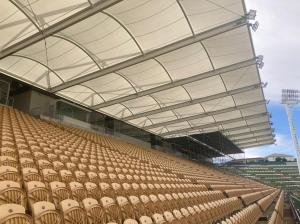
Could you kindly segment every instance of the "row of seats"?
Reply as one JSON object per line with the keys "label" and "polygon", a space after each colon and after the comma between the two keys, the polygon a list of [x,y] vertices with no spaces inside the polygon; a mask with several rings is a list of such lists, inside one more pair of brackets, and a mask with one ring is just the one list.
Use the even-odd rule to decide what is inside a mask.
{"label": "row of seats", "polygon": [[284,201],[284,192],[282,191],[276,203],[275,208],[269,220],[268,224],[283,224],[283,217]]}
{"label": "row of seats", "polygon": [[262,214],[262,212],[257,204],[252,204],[247,207],[223,221],[222,220],[221,224],[253,224],[257,222],[259,218]]}
{"label": "row of seats", "polygon": [[234,189],[224,190],[225,194],[229,197],[233,197],[238,196],[240,197],[242,195],[251,193],[256,192],[261,190],[261,188],[245,188],[243,189]]}
{"label": "row of seats", "polygon": [[259,205],[263,212],[265,212],[270,205],[275,199],[279,194],[280,192],[280,190],[276,190],[276,191],[257,201],[258,206]]}
{"label": "row of seats", "polygon": [[239,197],[254,191],[259,195],[258,200],[275,191],[275,189],[252,180],[225,173],[212,167],[206,166],[158,151],[142,148],[111,137],[98,134],[56,123],[47,122],[37,119],[10,107],[0,106],[0,223],[14,223],[18,224],[29,223],[47,224],[54,223],[76,224],[95,223],[143,224],[178,223],[211,223],[219,221],[243,209],[245,203]]}
{"label": "row of seats", "polygon": [[[259,199],[260,200],[255,200],[256,202],[243,209],[230,217],[222,221],[221,224],[251,224],[256,223],[261,215],[266,212],[266,211],[274,200],[278,195],[280,191],[276,190],[269,194],[271,192],[267,192],[261,193],[265,196],[264,197]],[[245,201],[244,202],[246,205]]]}
{"label": "row of seats", "polygon": [[275,190],[269,189],[268,190],[256,192],[246,194],[242,195],[241,194],[241,199],[244,201],[245,205],[248,205],[256,201],[262,197],[263,196],[265,196],[273,192]]}

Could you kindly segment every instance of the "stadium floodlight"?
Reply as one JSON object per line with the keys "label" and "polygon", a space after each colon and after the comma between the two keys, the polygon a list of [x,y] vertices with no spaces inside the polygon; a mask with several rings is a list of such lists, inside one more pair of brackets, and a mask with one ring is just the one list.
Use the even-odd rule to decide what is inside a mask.
{"label": "stadium floodlight", "polygon": [[256,17],[256,10],[251,9],[247,14],[247,19],[250,20],[254,20]]}
{"label": "stadium floodlight", "polygon": [[259,22],[257,21],[254,23],[250,23],[250,26],[255,33],[257,31],[259,26]]}
{"label": "stadium floodlight", "polygon": [[264,58],[263,55],[260,55],[255,58],[257,58],[256,62],[258,66],[259,69],[262,69],[264,65],[263,58]]}
{"label": "stadium floodlight", "polygon": [[282,92],[282,104],[296,105],[297,104],[300,102],[299,97],[299,90],[283,89]]}
{"label": "stadium floodlight", "polygon": [[258,64],[258,68],[261,69],[264,67],[264,62],[260,62],[262,63]]}
{"label": "stadium floodlight", "polygon": [[292,116],[292,108],[299,103],[299,90],[283,89],[282,92],[282,104],[286,105],[285,106],[286,111],[288,119],[291,135],[296,151],[297,159],[297,163],[299,172],[300,174],[300,149],[297,134],[296,127],[294,124]]}
{"label": "stadium floodlight", "polygon": [[261,84],[262,88],[266,88],[268,84],[268,82],[262,82],[262,86]]}

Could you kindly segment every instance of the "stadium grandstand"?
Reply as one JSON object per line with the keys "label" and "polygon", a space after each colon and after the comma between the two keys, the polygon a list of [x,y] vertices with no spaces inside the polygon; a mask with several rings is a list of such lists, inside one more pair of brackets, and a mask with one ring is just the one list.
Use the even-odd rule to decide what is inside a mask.
{"label": "stadium grandstand", "polygon": [[[233,158],[248,148],[274,144],[276,140],[263,89],[267,85],[261,81],[259,71],[264,65],[262,56],[255,53],[251,33],[257,30],[256,10],[247,9],[244,0],[51,0],[0,0],[0,128],[0,224],[161,224],[165,223],[182,224],[280,224],[297,222],[286,218],[287,211],[298,217],[297,207],[300,202],[290,188],[246,175],[250,168],[220,167],[213,164],[214,159],[220,157]],[[275,174],[282,174],[290,171],[285,167]],[[270,170],[278,169],[274,165]]]}
{"label": "stadium grandstand", "polygon": [[[239,175],[254,179],[265,183],[275,187],[285,189],[286,192],[291,192],[300,198],[300,179],[298,167],[296,162],[288,162],[283,159],[283,161],[278,159],[278,161],[271,162],[265,159],[261,161],[261,158],[255,158],[251,159],[234,160],[229,162],[223,167]],[[247,161],[247,163],[244,162]]]}

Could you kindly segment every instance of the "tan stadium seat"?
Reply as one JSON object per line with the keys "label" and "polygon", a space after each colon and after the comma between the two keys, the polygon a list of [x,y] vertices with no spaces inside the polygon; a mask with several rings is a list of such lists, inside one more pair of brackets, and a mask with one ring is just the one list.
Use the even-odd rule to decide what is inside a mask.
{"label": "tan stadium seat", "polygon": [[91,171],[96,172],[98,172],[98,169],[96,165],[93,164],[95,164],[97,160],[95,160],[91,159],[90,161],[91,165],[88,165],[88,169]]}
{"label": "tan stadium seat", "polygon": [[84,187],[83,184],[82,184],[78,182],[70,182],[69,185],[70,188],[72,193],[73,198],[78,201],[81,201],[85,198],[87,198],[87,192]]}
{"label": "tan stadium seat", "polygon": [[13,167],[18,168],[18,163],[16,159],[16,158],[9,156],[0,156],[0,166],[9,166]]}
{"label": "tan stadium seat", "polygon": [[104,182],[100,182],[102,183],[99,183],[100,191],[100,197],[115,197],[115,193],[114,193],[113,189],[112,189],[110,184]]}
{"label": "tan stadium seat", "polygon": [[41,170],[42,176],[44,181],[49,183],[55,181],[59,181],[59,177],[57,172],[55,170],[47,168]]}
{"label": "tan stadium seat", "polygon": [[100,179],[100,182],[110,183],[110,178],[108,178],[108,175],[102,172],[99,172],[98,175]]}
{"label": "tan stadium seat", "polygon": [[179,210],[175,209],[172,211],[172,212],[174,216],[179,222],[180,223],[182,223],[184,221],[184,217]]}
{"label": "tan stadium seat", "polygon": [[68,171],[73,172],[78,169],[77,165],[75,163],[71,162],[67,162],[66,165]]}
{"label": "tan stadium seat", "polygon": [[39,174],[38,170],[34,168],[22,168],[22,173],[23,179],[25,182],[34,181],[41,181],[41,176]]}
{"label": "tan stadium seat", "polygon": [[3,224],[33,224],[33,221],[31,217],[25,214],[25,209],[23,206],[16,204],[2,204],[4,205],[0,205],[0,223]]}
{"label": "tan stadium seat", "polygon": [[114,173],[109,173],[108,178],[109,176],[110,181],[108,182],[112,183],[115,183],[119,181],[119,180],[116,174]]}
{"label": "tan stadium seat", "polygon": [[126,197],[122,196],[117,196],[116,199],[116,201],[118,205],[120,208],[123,219],[134,218],[136,218],[134,212],[132,205],[131,205]]}
{"label": "tan stadium seat", "polygon": [[18,151],[19,153],[19,157],[22,158],[20,157],[25,158],[33,158],[33,157],[32,153],[28,150],[24,149],[22,151],[22,149]]}
{"label": "tan stadium seat", "polygon": [[140,188],[140,185],[136,183],[131,183],[131,185],[132,189],[131,194],[142,194],[142,192]]}
{"label": "tan stadium seat", "polygon": [[134,215],[134,217],[140,217],[144,215],[146,215],[146,209],[145,209],[143,204],[137,196],[132,195],[128,197],[133,209]]}
{"label": "tan stadium seat", "polygon": [[31,206],[35,203],[39,201],[50,201],[50,194],[47,189],[45,184],[43,182],[35,181],[30,181],[25,184],[26,186],[27,193],[29,205]]}
{"label": "tan stadium seat", "polygon": [[195,217],[192,216],[186,208],[181,208],[180,211],[183,216],[184,216],[184,220],[189,223],[189,222],[194,223],[196,222]]}
{"label": "tan stadium seat", "polygon": [[74,172],[76,180],[77,181],[83,183],[87,181],[87,178],[86,173],[80,170],[78,170],[74,171]]}
{"label": "tan stadium seat", "polygon": [[147,208],[151,210],[149,211],[155,212],[153,213],[158,213],[163,212],[163,208],[162,208],[159,200],[157,196],[153,194],[150,194],[149,197],[150,200],[148,204],[147,202]]}
{"label": "tan stadium seat", "polygon": [[163,208],[162,209],[161,211],[169,210],[170,209],[169,204],[165,196],[166,195],[160,194],[157,195],[157,196],[159,200],[159,207]]}
{"label": "tan stadium seat", "polygon": [[142,212],[145,212],[145,214],[151,214],[155,213],[154,208],[154,206],[150,204],[153,203],[149,200],[151,199],[146,195],[142,195],[140,196],[140,200],[143,204],[143,208],[146,210]]}
{"label": "tan stadium seat", "polygon": [[166,222],[162,214],[161,214],[156,213],[152,215],[152,219],[153,219],[155,224],[161,224],[166,223]]}
{"label": "tan stadium seat", "polygon": [[26,199],[25,194],[21,187],[19,183],[12,181],[0,181],[0,204],[4,204],[8,203],[19,204],[23,206],[26,206]]}
{"label": "tan stadium seat", "polygon": [[100,199],[101,197],[100,190],[99,188],[95,183],[91,182],[85,182],[84,185],[86,189],[89,196],[96,199]]}
{"label": "tan stadium seat", "polygon": [[36,168],[36,166],[33,159],[31,158],[23,157],[19,159],[21,167],[24,168],[28,167],[35,168]]}
{"label": "tan stadium seat", "polygon": [[13,141],[3,140],[2,142],[2,146],[7,147],[14,147],[14,145]]}
{"label": "tan stadium seat", "polygon": [[63,169],[65,169],[65,167],[64,163],[61,162],[56,160],[57,161],[54,161],[52,162],[54,170],[58,172],[59,171]]}
{"label": "tan stadium seat", "polygon": [[91,171],[87,173],[87,174],[89,181],[96,183],[99,183],[99,178],[96,172]]}
{"label": "tan stadium seat", "polygon": [[117,196],[120,195],[124,195],[124,191],[121,185],[122,184],[116,183],[111,183],[111,186],[113,190],[115,195]]}
{"label": "tan stadium seat", "polygon": [[44,169],[53,169],[53,166],[51,162],[45,159],[41,159],[37,161],[39,169],[41,170]]}
{"label": "tan stadium seat", "polygon": [[122,223],[125,224],[139,224],[136,220],[132,219],[127,219]]}
{"label": "tan stadium seat", "polygon": [[116,203],[114,199],[109,197],[102,197],[100,200],[103,207],[108,221],[114,221],[112,222],[122,223],[122,215],[121,211],[119,207]]}
{"label": "tan stadium seat", "polygon": [[63,221],[61,216],[59,212],[57,212],[54,204],[47,201],[41,201],[34,203],[32,206],[32,211],[34,222],[36,224],[63,224]]}
{"label": "tan stadium seat", "polygon": [[70,161],[68,156],[64,155],[61,155],[60,154],[59,159],[62,163],[66,163]]}
{"label": "tan stadium seat", "polygon": [[58,157],[57,155],[52,153],[48,153],[47,156],[50,162],[51,161],[52,162],[57,161]]}
{"label": "tan stadium seat", "polygon": [[167,223],[175,223],[176,221],[176,220],[173,214],[169,211],[165,211],[163,214],[164,218],[165,219]]}
{"label": "tan stadium seat", "polygon": [[80,207],[78,202],[74,200],[70,199],[66,199],[60,202],[60,207],[63,214],[64,222],[64,224],[87,224],[88,222],[86,214],[86,212]]}
{"label": "tan stadium seat", "polygon": [[82,200],[82,202],[87,214],[88,219],[88,223],[91,224],[102,223],[106,223],[107,219],[106,215],[103,208],[98,202],[96,199],[92,198],[87,198]]}
{"label": "tan stadium seat", "polygon": [[140,224],[153,224],[153,222],[151,218],[147,216],[142,216],[139,218]]}
{"label": "tan stadium seat", "polygon": [[89,168],[86,164],[88,163],[87,159],[82,158],[81,160],[85,161],[83,162],[85,163],[79,163],[78,165],[78,169],[81,171],[86,172],[90,169]]}
{"label": "tan stadium seat", "polygon": [[71,199],[72,197],[72,195],[69,189],[67,188],[66,184],[62,182],[55,181],[50,183],[50,187],[52,195],[53,200],[56,206],[58,206],[59,202],[60,202],[66,199]]}
{"label": "tan stadium seat", "polygon": [[75,181],[75,179],[71,171],[69,170],[63,169],[65,170],[61,170],[60,169],[59,174],[61,178],[62,182],[68,183],[74,181]]}
{"label": "tan stadium seat", "polygon": [[46,154],[45,154],[42,152],[36,151],[38,152],[33,152],[33,155],[36,161],[37,159],[37,161],[40,160],[47,160],[47,158]]}
{"label": "tan stadium seat", "polygon": [[18,172],[17,168],[9,166],[0,166],[0,180],[9,180],[13,181],[18,182],[22,179],[21,178]]}
{"label": "tan stadium seat", "polygon": [[128,196],[135,193],[132,191],[132,187],[129,183],[125,182],[126,183],[122,183],[123,193],[125,196]]}
{"label": "tan stadium seat", "polygon": [[9,156],[14,158],[17,159],[17,152],[14,148],[8,147],[1,147],[1,155],[5,156]]}

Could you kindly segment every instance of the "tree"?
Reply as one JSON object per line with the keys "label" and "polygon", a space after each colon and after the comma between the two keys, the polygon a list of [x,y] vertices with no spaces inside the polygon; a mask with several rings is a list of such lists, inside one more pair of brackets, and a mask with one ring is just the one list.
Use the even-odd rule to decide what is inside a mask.
{"label": "tree", "polygon": [[276,157],[275,160],[277,162],[287,162],[287,159],[285,158],[280,157]]}

